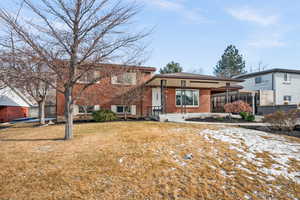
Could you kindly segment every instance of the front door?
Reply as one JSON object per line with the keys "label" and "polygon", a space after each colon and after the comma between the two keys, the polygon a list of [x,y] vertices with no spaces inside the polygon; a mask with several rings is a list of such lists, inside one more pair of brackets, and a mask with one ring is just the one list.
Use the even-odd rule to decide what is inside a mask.
{"label": "front door", "polygon": [[159,88],[152,88],[152,106],[153,108],[151,109],[157,109],[157,107],[161,107],[161,89]]}

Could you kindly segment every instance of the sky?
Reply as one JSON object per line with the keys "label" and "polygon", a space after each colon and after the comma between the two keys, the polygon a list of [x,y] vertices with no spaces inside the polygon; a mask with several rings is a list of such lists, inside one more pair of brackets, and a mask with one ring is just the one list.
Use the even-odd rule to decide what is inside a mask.
{"label": "sky", "polygon": [[283,68],[300,69],[300,63],[299,59],[300,51],[300,11],[300,0],[187,0],[137,0],[142,2],[144,6],[138,20],[141,26],[150,27],[154,27],[154,32],[151,36],[151,43],[149,47],[151,50],[151,54],[145,65],[161,68],[171,61],[179,62],[186,72],[200,72],[204,74],[213,74],[213,69],[228,45],[233,44],[239,49],[245,60],[248,71],[257,71],[260,62],[261,68],[269,69],[274,68]]}
{"label": "sky", "polygon": [[[246,63],[246,68],[248,72],[253,72],[258,70],[259,63],[264,69],[279,68],[300,69],[300,11],[300,0],[184,0],[124,0],[125,2],[136,1],[143,5],[141,11],[135,20],[137,28],[155,29],[148,39],[150,41],[148,49],[150,53],[149,58],[144,65],[154,67],[158,69],[164,66],[171,61],[179,62],[186,72],[193,72],[205,74],[213,74],[213,69],[228,45],[234,44],[243,56]],[[16,8],[15,4],[10,4],[10,1],[0,1],[1,7],[12,8]],[[34,3],[40,0],[32,0]]]}

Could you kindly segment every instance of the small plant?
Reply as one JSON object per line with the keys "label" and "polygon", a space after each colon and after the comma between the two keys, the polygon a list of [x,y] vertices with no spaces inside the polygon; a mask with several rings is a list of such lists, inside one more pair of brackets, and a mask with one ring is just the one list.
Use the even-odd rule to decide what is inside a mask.
{"label": "small plant", "polygon": [[246,119],[248,115],[248,113],[246,112],[240,112],[240,115],[243,120],[247,120]]}
{"label": "small plant", "polygon": [[239,113],[244,112],[251,113],[252,111],[252,110],[251,106],[247,103],[243,101],[236,101],[232,103],[225,104],[224,109],[226,113]]}
{"label": "small plant", "polygon": [[226,120],[222,117],[219,117],[215,119],[218,121],[222,121]]}
{"label": "small plant", "polygon": [[253,114],[249,114],[248,116],[247,114],[246,120],[250,122],[256,121],[255,120],[255,116]]}
{"label": "small plant", "polygon": [[101,122],[114,121],[118,119],[115,113],[109,110],[101,110],[93,112],[92,117],[93,115],[93,120],[97,122]]}
{"label": "small plant", "polygon": [[253,114],[246,112],[240,112],[240,115],[242,119],[248,121],[252,122],[255,121],[255,116]]}
{"label": "small plant", "polygon": [[284,130],[293,131],[297,123],[300,113],[300,111],[296,109],[295,110],[291,110],[287,112],[281,111],[282,110],[277,111],[274,113],[264,116],[264,117],[263,121],[270,124],[273,129],[278,130]]}

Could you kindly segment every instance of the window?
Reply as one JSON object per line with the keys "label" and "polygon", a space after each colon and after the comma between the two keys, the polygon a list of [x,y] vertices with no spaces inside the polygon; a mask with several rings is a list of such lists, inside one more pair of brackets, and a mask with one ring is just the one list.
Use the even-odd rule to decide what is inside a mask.
{"label": "window", "polygon": [[95,80],[96,79],[100,78],[100,72],[98,71],[89,71],[87,72],[83,75],[81,77],[78,82],[81,83],[89,83]]}
{"label": "window", "polygon": [[292,98],[293,97],[286,95],[288,96],[284,96],[284,101],[286,101],[291,102]]}
{"label": "window", "polygon": [[291,77],[290,74],[286,73],[284,73],[284,82],[290,82],[291,81]]}
{"label": "window", "polygon": [[199,106],[199,90],[176,90],[176,106],[180,106],[183,105],[193,107]]}
{"label": "window", "polygon": [[117,76],[113,76],[112,79],[112,84],[130,85],[135,85],[136,83],[136,73],[125,73]]}
{"label": "window", "polygon": [[131,110],[129,106],[116,106],[116,113],[119,114],[124,114],[126,112],[128,114],[132,113],[131,112]]}
{"label": "window", "polygon": [[94,106],[79,105],[78,106],[78,113],[81,114],[92,113],[94,110]]}
{"label": "window", "polygon": [[255,84],[258,84],[262,83],[262,77],[260,76],[258,77],[256,77],[255,80]]}

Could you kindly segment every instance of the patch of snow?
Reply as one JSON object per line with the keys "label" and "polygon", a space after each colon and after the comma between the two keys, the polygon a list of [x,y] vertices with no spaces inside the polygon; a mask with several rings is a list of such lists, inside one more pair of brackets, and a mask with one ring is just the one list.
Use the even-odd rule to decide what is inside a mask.
{"label": "patch of snow", "polygon": [[[261,131],[251,130],[240,128],[235,128],[227,127],[219,130],[206,129],[198,133],[203,136],[206,140],[210,140],[211,137],[218,140],[229,143],[230,144],[230,148],[239,152],[239,157],[243,158],[259,167],[258,169],[263,173],[267,175],[271,180],[272,176],[283,176],[291,179],[299,184],[300,184],[300,172],[288,172],[289,164],[290,159],[294,159],[300,163],[300,144],[290,142],[282,136],[275,135]],[[263,153],[268,152],[273,160],[279,164],[274,164],[269,168],[263,167],[264,163],[264,159],[256,157],[256,153]],[[249,170],[240,166],[240,168],[249,172]]]}

